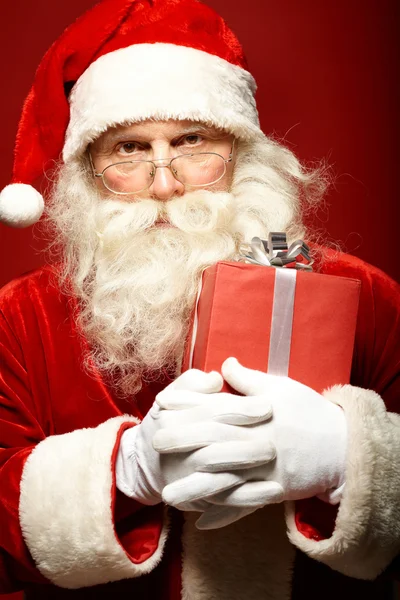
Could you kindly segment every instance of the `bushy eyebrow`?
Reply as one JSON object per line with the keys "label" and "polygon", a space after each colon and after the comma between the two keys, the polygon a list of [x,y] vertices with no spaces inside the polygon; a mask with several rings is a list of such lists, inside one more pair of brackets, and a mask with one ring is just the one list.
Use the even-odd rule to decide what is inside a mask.
{"label": "bushy eyebrow", "polygon": [[[171,141],[175,140],[181,136],[193,134],[201,134],[213,139],[220,139],[228,135],[226,132],[214,128],[212,129],[200,124],[193,123],[193,124],[186,127],[182,127],[171,139]],[[100,149],[104,149],[117,142],[136,141],[143,141],[140,135],[131,133],[131,132],[116,131],[108,133],[107,137],[100,141],[99,142]]]}
{"label": "bushy eyebrow", "polygon": [[117,142],[121,142],[132,141],[135,137],[131,133],[127,132],[112,132],[98,141],[100,147],[102,148],[107,147],[111,144],[112,145]]}

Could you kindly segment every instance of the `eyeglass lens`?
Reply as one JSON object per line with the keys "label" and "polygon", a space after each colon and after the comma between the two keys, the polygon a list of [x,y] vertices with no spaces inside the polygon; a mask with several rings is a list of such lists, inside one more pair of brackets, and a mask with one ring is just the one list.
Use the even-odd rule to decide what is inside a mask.
{"label": "eyeglass lens", "polygon": [[[216,154],[208,153],[200,153],[195,155],[185,155],[174,158],[171,162],[170,167],[171,171],[175,178],[183,184],[194,187],[210,185],[220,180],[225,173],[226,168],[225,161],[222,157]],[[129,162],[116,164],[107,167],[103,173],[103,179],[104,183],[109,190],[118,193],[135,193],[146,189],[151,186],[155,176],[155,169],[153,163],[146,161],[133,161]]]}

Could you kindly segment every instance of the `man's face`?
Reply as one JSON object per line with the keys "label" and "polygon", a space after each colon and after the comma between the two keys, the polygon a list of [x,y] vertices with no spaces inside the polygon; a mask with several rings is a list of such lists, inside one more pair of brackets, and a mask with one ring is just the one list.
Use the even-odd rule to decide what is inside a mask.
{"label": "man's face", "polygon": [[[110,190],[123,192],[123,195],[116,195],[119,199],[127,201],[149,197],[156,200],[165,201],[203,187],[210,191],[228,191],[232,182],[233,161],[229,161],[234,139],[232,135],[229,135],[209,126],[188,121],[147,121],[125,126],[121,125],[106,131],[89,148],[95,172],[99,174],[115,163],[129,163],[107,169],[103,178],[95,177],[96,184],[100,191],[108,195]],[[201,154],[194,159],[174,161],[168,168],[169,161],[175,157],[190,154]],[[142,164],[134,163],[135,170],[129,161],[156,161],[157,168],[152,182],[149,174],[155,170],[150,162]],[[188,180],[185,184],[173,175],[172,170],[178,174],[179,179]],[[217,178],[217,182],[210,185],[203,185]],[[144,190],[136,191],[144,186]],[[224,160],[214,155],[220,155]]]}

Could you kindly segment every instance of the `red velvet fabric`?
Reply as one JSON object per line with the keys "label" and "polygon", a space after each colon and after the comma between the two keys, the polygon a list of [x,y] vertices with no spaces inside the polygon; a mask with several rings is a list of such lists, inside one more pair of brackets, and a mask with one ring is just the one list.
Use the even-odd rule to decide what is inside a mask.
{"label": "red velvet fabric", "polygon": [[[141,419],[152,403],[157,392],[164,387],[168,380],[147,385],[135,399],[121,399],[114,396],[104,381],[98,376],[88,376],[82,368],[83,343],[76,331],[73,320],[74,304],[59,293],[51,269],[43,269],[29,276],[15,281],[2,290],[2,309],[0,313],[0,344],[1,362],[0,385],[0,451],[0,485],[2,500],[0,508],[0,593],[12,591],[28,582],[40,583],[46,581],[36,569],[22,538],[18,515],[20,477],[27,457],[34,446],[47,436],[61,434],[85,427],[94,427],[115,416],[129,413]],[[140,562],[153,553],[157,545],[161,526],[160,508],[149,510],[128,499],[116,503],[116,528],[133,562]],[[135,536],[128,536],[123,520],[137,511],[141,511],[141,518],[135,521]]]}
{"label": "red velvet fabric", "polygon": [[[49,435],[61,434],[85,427],[95,427],[111,417],[128,413],[140,418],[146,413],[158,391],[166,384],[166,380],[146,385],[136,398],[118,399],[100,375],[89,376],[82,368],[83,342],[77,333],[73,318],[74,304],[58,291],[53,269],[46,267],[16,280],[4,288],[0,296],[0,352],[1,358],[0,399],[0,486],[2,497],[0,508],[0,594],[26,588],[29,598],[81,597],[114,598],[122,589],[137,597],[167,598],[171,600],[179,597],[179,529],[174,527],[161,565],[150,575],[129,581],[78,591],[61,591],[48,584],[37,570],[22,538],[18,516],[19,488],[21,474],[26,458],[35,445]],[[362,281],[361,299],[351,380],[351,384],[376,390],[383,398],[389,410],[399,412],[400,392],[400,287],[383,273],[352,257],[328,252],[320,268],[321,272],[357,278]],[[160,529],[160,507],[143,507],[117,494],[115,499],[116,517],[116,531],[122,544],[134,561],[139,561],[154,548]],[[314,499],[300,502],[296,523],[304,535],[318,539],[329,536],[334,525],[334,515],[322,513],[333,509]],[[171,571],[175,573],[173,580],[169,579]]]}

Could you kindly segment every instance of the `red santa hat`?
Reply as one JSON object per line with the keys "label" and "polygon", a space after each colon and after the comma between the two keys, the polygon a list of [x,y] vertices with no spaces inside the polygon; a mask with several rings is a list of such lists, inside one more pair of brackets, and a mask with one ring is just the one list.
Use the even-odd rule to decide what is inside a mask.
{"label": "red santa hat", "polygon": [[80,158],[89,144],[111,126],[151,119],[187,119],[210,124],[224,129],[243,139],[251,139],[261,135],[254,97],[256,86],[253,78],[247,70],[242,47],[223,19],[210,8],[196,0],[103,0],[70,26],[47,52],[38,68],[33,85],[25,102],[17,134],[12,182],[0,193],[0,221],[15,227],[29,226],[39,220],[44,208],[43,198],[31,185],[60,157],[66,163]]}

